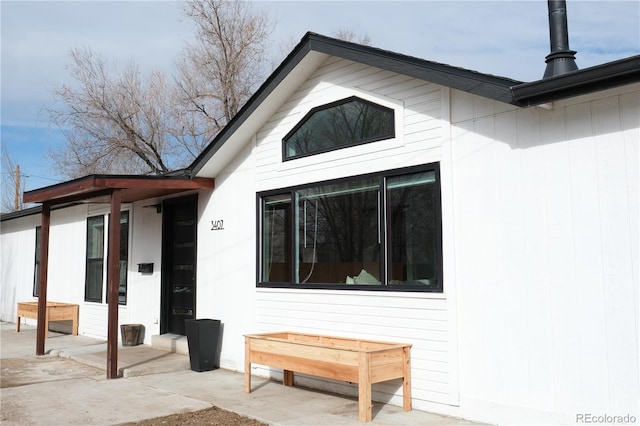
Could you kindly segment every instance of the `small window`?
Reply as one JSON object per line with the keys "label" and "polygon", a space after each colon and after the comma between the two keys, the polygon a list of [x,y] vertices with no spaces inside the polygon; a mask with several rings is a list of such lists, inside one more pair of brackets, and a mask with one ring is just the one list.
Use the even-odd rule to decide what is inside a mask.
{"label": "small window", "polygon": [[283,160],[289,160],[310,155],[331,151],[347,147],[393,138],[395,134],[394,129],[394,110],[355,97],[352,97],[313,109],[283,138]]}
{"label": "small window", "polygon": [[[87,241],[86,264],[85,295],[85,301],[101,303],[104,301],[108,304],[108,298],[105,290],[107,286],[105,281],[104,266],[106,263],[105,236],[105,216],[108,220],[108,216],[101,215],[87,218]],[[129,211],[122,211],[120,218],[120,233],[119,276],[118,303],[126,306],[127,296],[128,247],[129,231]]]}
{"label": "small window", "polygon": [[103,282],[104,248],[104,237],[105,233],[104,226],[104,216],[88,217],[87,223],[86,269],[85,290],[85,301],[96,302],[102,302]]}
{"label": "small window", "polygon": [[129,212],[126,211],[121,212],[120,225],[120,254],[119,258],[120,262],[119,289],[118,300],[120,305],[126,305],[127,295],[128,250],[129,230]]}

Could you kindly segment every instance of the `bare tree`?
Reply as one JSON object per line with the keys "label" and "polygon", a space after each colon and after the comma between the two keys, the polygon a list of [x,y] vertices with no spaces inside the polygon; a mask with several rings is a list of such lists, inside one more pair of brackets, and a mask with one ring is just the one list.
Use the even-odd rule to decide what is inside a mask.
{"label": "bare tree", "polygon": [[177,73],[169,83],[161,73],[155,72],[145,79],[133,62],[122,70],[111,67],[103,57],[89,48],[72,50],[70,72],[77,85],[71,86],[63,85],[55,90],[56,105],[49,109],[50,119],[64,132],[67,142],[63,150],[49,153],[61,173],[68,177],[99,173],[161,174],[186,165],[195,158],[210,141],[233,117],[251,95],[262,78],[265,45],[270,28],[269,16],[263,12],[255,12],[247,2],[216,0],[199,1],[193,0],[185,3],[185,13],[196,24],[195,41],[187,45],[177,65]]}
{"label": "bare tree", "polygon": [[158,174],[168,172],[173,165],[170,161],[171,147],[166,138],[167,94],[164,78],[161,73],[153,73],[144,84],[137,66],[133,63],[121,70],[111,70],[102,56],[85,47],[70,51],[72,61],[70,72],[79,87],[63,85],[54,91],[55,100],[63,106],[49,110],[51,119],[64,133],[67,143],[62,151],[51,151],[50,155],[62,173],[68,177],[75,177],[95,173],[127,173]]}
{"label": "bare tree", "polygon": [[1,155],[2,159],[2,189],[1,205],[0,207],[2,212],[10,212],[19,210],[23,208],[22,196],[24,185],[24,178],[20,173],[19,165],[15,165],[7,150],[6,145],[2,145]]}
{"label": "bare tree", "polygon": [[186,46],[177,64],[176,89],[174,96],[177,106],[175,122],[181,126],[172,129],[172,134],[195,156],[235,115],[253,93],[264,77],[266,59],[265,55],[267,38],[271,30],[270,16],[264,11],[255,11],[249,2],[241,1],[215,0],[190,0],[185,3],[185,13],[195,24],[195,41]]}

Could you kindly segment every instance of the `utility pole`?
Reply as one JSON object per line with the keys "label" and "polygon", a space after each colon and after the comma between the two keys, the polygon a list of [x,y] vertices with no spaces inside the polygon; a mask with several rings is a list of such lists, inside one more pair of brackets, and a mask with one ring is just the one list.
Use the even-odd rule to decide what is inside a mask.
{"label": "utility pole", "polygon": [[14,207],[14,211],[18,211],[20,208],[20,196],[21,192],[20,187],[20,166],[16,164],[15,177],[15,192]]}

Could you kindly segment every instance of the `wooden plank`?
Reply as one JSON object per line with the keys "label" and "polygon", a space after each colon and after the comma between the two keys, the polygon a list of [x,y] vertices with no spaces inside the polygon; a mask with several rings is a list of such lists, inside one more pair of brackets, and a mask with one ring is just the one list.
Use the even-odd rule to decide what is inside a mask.
{"label": "wooden plank", "polygon": [[362,352],[359,355],[360,366],[359,371],[359,391],[358,395],[359,417],[359,422],[371,422],[372,418],[371,385],[371,375],[370,354]]}
{"label": "wooden plank", "polygon": [[412,407],[411,382],[411,364],[410,347],[406,345],[403,349],[403,365],[404,369],[403,376],[403,407],[404,411],[411,411]]}
{"label": "wooden plank", "polygon": [[265,340],[253,340],[251,348],[253,352],[263,352],[269,354],[304,358],[312,361],[329,362],[333,362],[345,365],[357,366],[358,362],[357,352],[338,348],[323,347],[318,345],[309,345],[293,342]]}
{"label": "wooden plank", "polygon": [[251,355],[251,362],[254,363],[283,369],[306,374],[338,380],[348,381],[354,383],[358,383],[358,364],[352,365],[347,365],[336,362],[330,362],[315,360],[311,360],[301,357],[267,353],[263,352],[256,352],[252,350]]}
{"label": "wooden plank", "polygon": [[244,376],[244,385],[246,394],[251,392],[251,338],[245,336],[245,353]]}

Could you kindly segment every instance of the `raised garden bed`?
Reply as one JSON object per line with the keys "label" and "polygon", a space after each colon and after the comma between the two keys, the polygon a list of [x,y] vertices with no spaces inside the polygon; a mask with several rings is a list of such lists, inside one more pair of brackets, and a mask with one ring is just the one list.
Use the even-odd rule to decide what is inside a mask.
{"label": "raised garden bed", "polygon": [[362,423],[372,421],[371,384],[401,378],[403,379],[403,407],[405,411],[411,411],[410,344],[395,343],[289,332],[270,333],[245,335],[245,392],[251,393],[251,364],[254,363],[283,369],[283,385],[293,387],[293,373],[296,372],[333,379],[346,381],[358,384],[359,419]]}
{"label": "raised garden bed", "polygon": [[[51,321],[57,321],[72,320],[72,335],[78,335],[78,319],[79,307],[77,304],[73,304],[57,302],[47,302],[46,307],[45,330],[45,339],[48,335],[49,323]],[[21,318],[37,319],[38,309],[38,302],[19,302],[17,305],[17,314],[16,331],[20,332]]]}

